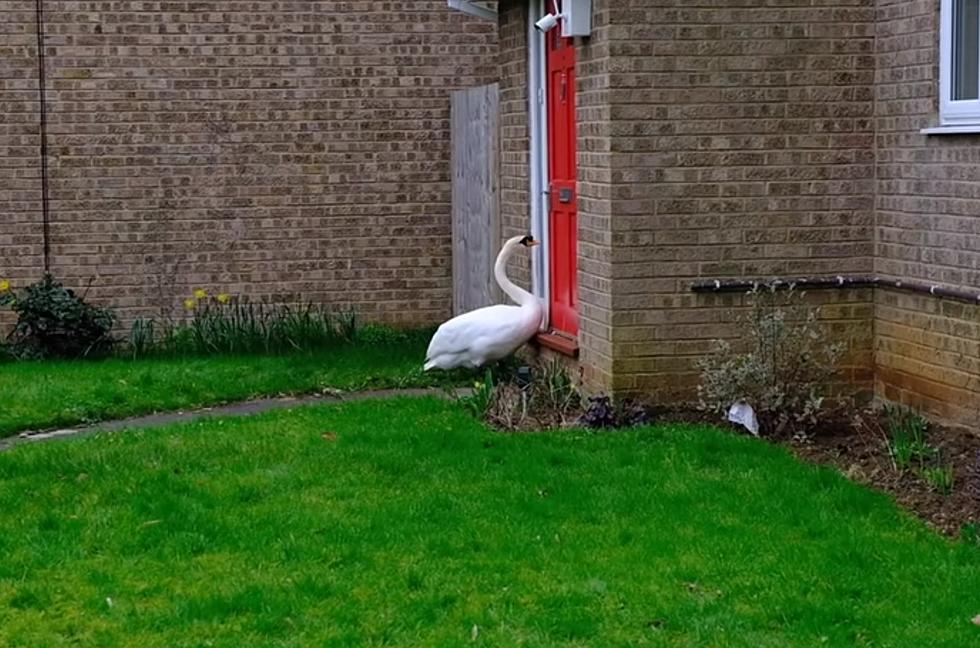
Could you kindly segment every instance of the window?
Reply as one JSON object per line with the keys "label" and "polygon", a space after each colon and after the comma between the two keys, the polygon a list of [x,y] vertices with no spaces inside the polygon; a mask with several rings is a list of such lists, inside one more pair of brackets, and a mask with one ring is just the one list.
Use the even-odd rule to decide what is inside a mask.
{"label": "window", "polygon": [[980,126],[980,0],[941,0],[941,35],[940,40],[941,68],[940,94],[940,117],[944,126]]}

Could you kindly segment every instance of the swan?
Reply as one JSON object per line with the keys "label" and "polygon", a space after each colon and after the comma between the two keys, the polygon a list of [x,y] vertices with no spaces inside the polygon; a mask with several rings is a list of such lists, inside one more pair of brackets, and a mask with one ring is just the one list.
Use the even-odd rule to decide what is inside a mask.
{"label": "swan", "polygon": [[460,367],[477,368],[510,355],[536,334],[543,322],[544,309],[540,299],[511,282],[506,275],[507,262],[520,247],[531,248],[540,244],[531,235],[513,237],[506,242],[497,257],[494,269],[494,278],[504,293],[519,306],[498,305],[481,308],[458,316],[442,324],[433,336],[427,351],[424,371],[435,369],[447,370]]}

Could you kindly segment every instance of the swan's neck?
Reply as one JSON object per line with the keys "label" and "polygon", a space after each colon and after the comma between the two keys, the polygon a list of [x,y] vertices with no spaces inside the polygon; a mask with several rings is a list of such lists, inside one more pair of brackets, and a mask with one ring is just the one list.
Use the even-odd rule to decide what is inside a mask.
{"label": "swan's neck", "polygon": [[496,261],[494,271],[495,278],[502,291],[516,303],[521,306],[538,305],[539,302],[535,296],[519,287],[509,280],[506,274],[506,267],[510,258],[516,250],[517,245],[510,244],[506,246],[500,253]]}

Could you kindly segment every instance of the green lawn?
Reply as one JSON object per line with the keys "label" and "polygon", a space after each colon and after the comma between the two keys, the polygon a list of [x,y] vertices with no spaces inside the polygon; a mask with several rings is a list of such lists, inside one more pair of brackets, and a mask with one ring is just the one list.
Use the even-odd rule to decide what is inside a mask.
{"label": "green lawn", "polygon": [[131,415],[203,406],[258,396],[311,392],[326,387],[344,389],[429,386],[446,380],[446,375],[423,375],[421,368],[428,339],[422,334],[411,334],[401,343],[340,347],[315,353],[274,356],[213,357],[196,359],[167,359],[24,363],[0,364],[0,438],[27,429],[40,429],[123,417]]}
{"label": "green lawn", "polygon": [[950,543],[902,513],[885,497],[855,485],[829,470],[802,465],[775,446],[705,428],[670,427],[597,435],[576,432],[507,436],[488,432],[452,403],[430,398],[361,402],[182,425],[167,429],[21,447],[0,456],[0,645],[7,646],[616,646],[966,646],[980,643],[980,629],[969,622],[980,610],[980,549]]}

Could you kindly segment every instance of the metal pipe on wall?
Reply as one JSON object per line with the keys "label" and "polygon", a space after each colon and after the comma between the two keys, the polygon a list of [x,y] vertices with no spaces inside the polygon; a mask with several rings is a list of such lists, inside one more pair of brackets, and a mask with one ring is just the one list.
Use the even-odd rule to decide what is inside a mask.
{"label": "metal pipe on wall", "polygon": [[43,0],[36,0],[36,30],[38,54],[38,95],[39,109],[40,169],[42,217],[43,257],[43,267],[45,272],[50,272],[50,219],[47,120],[46,81],[46,59],[44,43],[45,39]]}
{"label": "metal pipe on wall", "polygon": [[828,278],[798,278],[794,279],[778,278],[765,281],[761,280],[725,280],[717,279],[692,283],[691,290],[696,293],[724,293],[747,292],[758,286],[774,285],[780,288],[798,287],[805,289],[849,289],[883,287],[898,290],[976,304],[980,304],[980,292],[971,292],[967,290],[944,287],[939,285],[869,276],[839,276]]}

